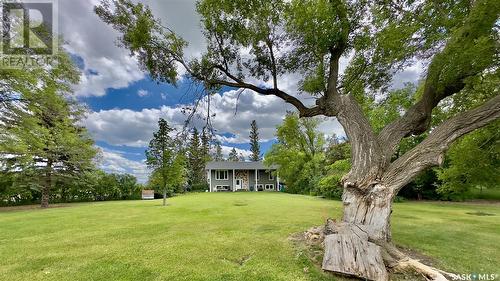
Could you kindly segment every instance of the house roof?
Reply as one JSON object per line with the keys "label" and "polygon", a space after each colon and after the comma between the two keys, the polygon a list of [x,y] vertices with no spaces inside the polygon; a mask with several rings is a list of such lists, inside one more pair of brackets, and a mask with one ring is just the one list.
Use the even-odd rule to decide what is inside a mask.
{"label": "house roof", "polygon": [[275,165],[267,166],[261,161],[252,162],[234,161],[211,161],[206,164],[205,168],[208,170],[209,169],[226,169],[230,170],[231,169],[243,170],[250,169],[248,170],[255,169],[274,169],[278,168]]}

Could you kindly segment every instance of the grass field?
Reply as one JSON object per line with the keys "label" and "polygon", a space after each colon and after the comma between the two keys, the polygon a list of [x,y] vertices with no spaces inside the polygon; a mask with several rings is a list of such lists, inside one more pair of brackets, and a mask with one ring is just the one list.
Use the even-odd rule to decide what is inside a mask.
{"label": "grass field", "polygon": [[[176,197],[169,200],[169,207],[161,207],[161,200],[149,201],[126,201],[72,204],[68,207],[58,208],[8,211],[0,209],[0,280],[218,280],[336,280],[316,269],[288,238],[292,234],[323,223],[326,217],[340,217],[341,203],[305,196],[271,193],[220,193],[216,194],[196,194]],[[393,237],[399,245],[410,247],[437,260],[436,266],[459,273],[500,273],[500,205],[489,204],[423,203],[404,202],[396,204],[393,215]],[[489,213],[493,216],[477,216],[476,212]]]}

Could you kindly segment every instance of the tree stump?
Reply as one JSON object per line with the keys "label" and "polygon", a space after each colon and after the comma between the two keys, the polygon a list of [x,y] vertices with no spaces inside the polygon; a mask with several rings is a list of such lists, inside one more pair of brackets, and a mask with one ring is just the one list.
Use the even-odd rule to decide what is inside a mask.
{"label": "tree stump", "polygon": [[327,235],[324,242],[325,248],[325,253],[322,266],[323,270],[354,276],[375,281],[388,281],[388,274],[383,260],[381,247],[373,243],[368,241],[368,235],[356,225],[347,223],[336,223],[331,230],[332,234]]}

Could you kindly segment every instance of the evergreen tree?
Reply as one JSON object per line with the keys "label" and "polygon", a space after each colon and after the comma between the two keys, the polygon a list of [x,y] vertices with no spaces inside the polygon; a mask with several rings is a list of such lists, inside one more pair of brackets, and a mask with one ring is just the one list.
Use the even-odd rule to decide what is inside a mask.
{"label": "evergreen tree", "polygon": [[170,135],[173,130],[164,119],[160,118],[158,122],[159,130],[153,134],[153,139],[150,141],[148,149],[146,151],[146,165],[153,171],[150,177],[150,182],[153,182],[163,190],[163,205],[166,206],[166,198],[168,190],[180,185],[185,182],[185,163],[183,151],[179,149],[178,141],[172,138]]}
{"label": "evergreen tree", "polygon": [[235,162],[239,161],[239,157],[237,152],[235,148],[233,146],[233,148],[229,154],[228,157],[228,161],[235,161]]}
{"label": "evergreen tree", "polygon": [[201,140],[201,150],[203,162],[203,164],[206,164],[207,162],[212,160],[212,158],[210,154],[210,138],[206,131],[205,127],[202,131]]}
{"label": "evergreen tree", "polygon": [[205,164],[204,155],[202,144],[200,144],[200,138],[198,130],[194,128],[188,148],[189,177],[189,181],[191,186],[202,183],[204,176],[204,168]]}
{"label": "evergreen tree", "polygon": [[225,160],[222,152],[222,148],[219,142],[216,142],[215,149],[216,149],[215,151],[214,160],[217,161],[223,161]]}
{"label": "evergreen tree", "polygon": [[257,161],[261,160],[261,156],[259,140],[259,135],[256,120],[254,120],[251,122],[250,141],[251,151],[252,153],[250,157],[251,162],[252,161]]}
{"label": "evergreen tree", "polygon": [[14,106],[7,107],[2,110],[0,120],[0,155],[2,156],[0,165],[6,170],[16,175],[15,185],[33,188],[41,191],[41,208],[48,208],[51,193],[56,181],[65,181],[80,176],[84,172],[93,168],[93,159],[97,152],[90,137],[85,128],[79,125],[83,117],[84,109],[74,101],[66,97],[72,91],[72,86],[78,82],[79,72],[67,54],[61,49],[55,63],[43,70],[35,70],[38,87],[23,88],[19,93],[19,102]]}

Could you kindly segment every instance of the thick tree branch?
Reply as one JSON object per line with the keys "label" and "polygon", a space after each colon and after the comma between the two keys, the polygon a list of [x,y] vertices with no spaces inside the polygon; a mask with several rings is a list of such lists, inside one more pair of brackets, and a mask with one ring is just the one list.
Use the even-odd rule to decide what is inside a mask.
{"label": "thick tree branch", "polygon": [[328,115],[328,112],[325,112],[322,107],[318,106],[310,107],[305,106],[299,99],[276,88],[263,88],[246,82],[232,74],[229,70],[224,67],[219,65],[215,65],[214,68],[220,71],[232,81],[230,81],[219,79],[207,78],[200,74],[193,71],[183,59],[184,58],[176,57],[177,61],[181,64],[192,77],[204,82],[208,84],[248,89],[263,95],[273,95],[294,106],[299,112],[300,117],[311,117],[319,115]]}
{"label": "thick tree branch", "polygon": [[352,95],[339,95],[334,99],[339,112],[335,115],[340,123],[341,123],[352,146],[352,167],[350,172],[343,178],[344,186],[351,186],[363,189],[367,189],[377,183],[380,178],[384,161],[382,149],[372,128],[368,120],[364,114],[361,107]]}
{"label": "thick tree branch", "polygon": [[426,82],[422,99],[412,106],[402,117],[387,125],[380,133],[378,138],[380,143],[384,143],[386,159],[390,160],[402,139],[413,134],[417,135],[423,133],[429,128],[431,121],[432,111],[441,100],[462,90],[465,85],[462,79],[446,87],[441,92],[436,92],[435,84],[431,76]]}
{"label": "thick tree branch", "polygon": [[497,119],[500,118],[500,94],[493,98],[481,106],[465,112],[460,113],[446,121],[433,130],[427,138],[421,143],[390,164],[390,165],[383,177],[382,182],[390,183],[395,192],[415,178],[421,172],[433,166],[440,165],[444,159],[444,154],[451,144],[460,137],[474,130],[484,126]]}
{"label": "thick tree branch", "polygon": [[268,48],[270,53],[270,57],[272,66],[272,70],[273,84],[274,89],[278,90],[277,79],[277,71],[276,60],[274,55],[273,46],[271,40],[266,40],[266,44]]}
{"label": "thick tree branch", "polygon": [[341,95],[338,90],[339,62],[341,56],[345,49],[345,44],[341,44],[337,47],[331,49],[330,66],[327,89],[325,96],[326,101],[326,105],[319,103],[319,106],[326,107],[331,116],[336,116],[343,127],[352,145],[352,168],[348,175],[344,177],[344,185],[349,186],[355,186],[364,189],[373,186],[378,180],[382,172],[381,167],[384,162],[382,150],[375,134],[368,120],[359,104],[351,94]]}
{"label": "thick tree branch", "polygon": [[[379,134],[379,143],[384,143],[386,157],[388,161],[396,150],[402,138],[412,135],[418,135],[426,131],[430,127],[432,111],[442,99],[459,92],[464,88],[466,78],[479,74],[492,65],[493,58],[498,51],[497,44],[492,43],[492,30],[498,18],[498,11],[489,7],[494,7],[493,0],[482,0],[475,3],[463,25],[454,32],[441,52],[435,55],[428,69],[422,98],[415,104],[400,118],[386,126]],[[486,48],[483,56],[479,59],[468,52],[480,48]],[[491,60],[484,59],[489,56]]]}

